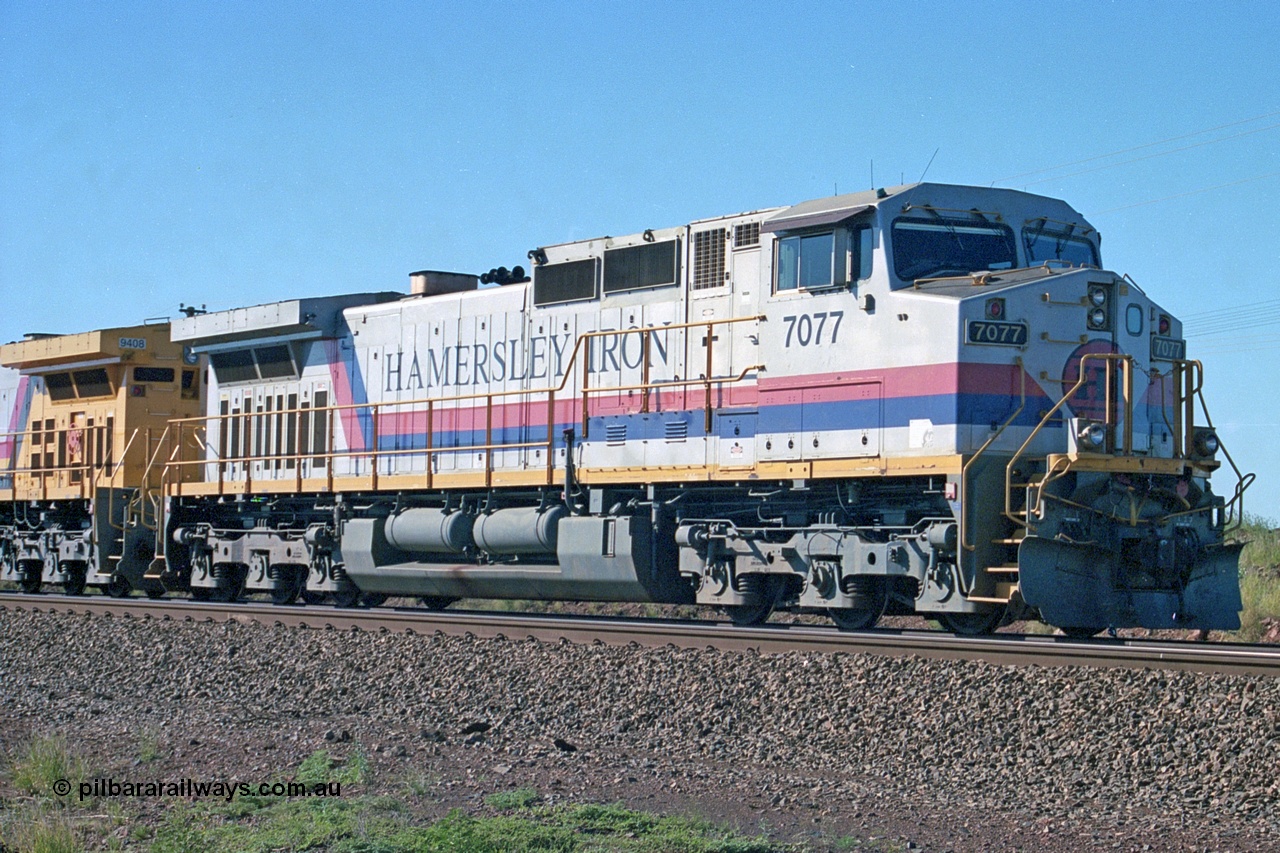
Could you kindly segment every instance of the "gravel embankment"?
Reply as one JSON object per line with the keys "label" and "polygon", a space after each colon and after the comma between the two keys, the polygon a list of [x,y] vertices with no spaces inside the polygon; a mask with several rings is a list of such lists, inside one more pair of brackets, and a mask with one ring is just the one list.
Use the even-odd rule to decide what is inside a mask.
{"label": "gravel embankment", "polygon": [[11,751],[30,735],[60,732],[102,772],[128,772],[139,732],[159,739],[166,757],[148,775],[202,772],[250,778],[285,771],[316,748],[367,750],[382,780],[427,778],[426,812],[475,803],[486,793],[527,784],[554,798],[622,800],[632,807],[719,815],[753,833],[766,825],[779,838],[805,837],[817,846],[842,836],[878,836],[930,849],[1275,849],[1280,837],[1280,679],[1142,671],[1042,668],[843,655],[767,655],[298,630],[231,623],[219,625],[125,620],[0,611],[0,688],[8,721],[1,745]]}

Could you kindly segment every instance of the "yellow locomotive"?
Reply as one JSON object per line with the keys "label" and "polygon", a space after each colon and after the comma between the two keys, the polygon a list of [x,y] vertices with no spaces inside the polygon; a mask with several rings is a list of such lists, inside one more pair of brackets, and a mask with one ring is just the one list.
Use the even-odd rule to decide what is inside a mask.
{"label": "yellow locomotive", "polygon": [[[110,594],[124,596],[137,588],[158,597],[165,589],[148,574],[155,546],[155,511],[159,482],[148,482],[167,420],[200,413],[204,397],[203,364],[180,345],[171,343],[168,321],[67,335],[29,334],[24,340],[0,346],[0,365],[8,369],[0,380],[0,538],[0,580],[18,583],[27,592],[37,592],[43,584],[61,584],[66,592],[79,595],[88,586],[101,587]],[[176,449],[176,459],[199,448]]]}

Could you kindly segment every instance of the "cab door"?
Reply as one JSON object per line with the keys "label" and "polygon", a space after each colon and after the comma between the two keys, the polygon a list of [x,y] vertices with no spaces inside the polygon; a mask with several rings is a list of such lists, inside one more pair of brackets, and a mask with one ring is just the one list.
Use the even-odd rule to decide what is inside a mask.
{"label": "cab door", "polygon": [[[727,223],[705,230],[692,230],[688,241],[691,249],[687,322],[711,324],[688,328],[687,371],[690,378],[708,376],[719,381],[712,386],[712,446],[707,453],[724,468],[748,468],[755,464],[758,402],[751,381],[733,382],[760,362],[759,321],[744,320],[728,323],[722,321],[756,316],[759,312],[762,267],[759,222]],[[693,409],[706,406],[706,387],[690,386],[686,395],[686,404]]]}
{"label": "cab door", "polygon": [[70,413],[66,435],[66,461],[71,485],[78,485],[84,482],[87,456],[87,429],[90,422],[85,412],[79,411]]}

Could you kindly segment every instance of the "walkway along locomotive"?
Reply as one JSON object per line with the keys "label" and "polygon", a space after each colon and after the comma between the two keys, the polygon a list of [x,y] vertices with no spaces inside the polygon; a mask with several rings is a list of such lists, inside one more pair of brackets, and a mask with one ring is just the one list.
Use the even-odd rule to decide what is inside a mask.
{"label": "walkway along locomotive", "polygon": [[202,376],[194,355],[184,361],[183,348],[170,342],[168,322],[68,335],[28,335],[26,339],[0,348],[0,405],[0,551],[0,580],[14,582],[33,593],[44,584],[61,584],[68,593],[79,594],[88,584],[121,596],[136,588],[158,596],[166,591],[157,576],[147,577],[154,551],[159,479],[143,490],[146,476],[160,476],[153,458],[170,419],[197,415],[203,411]]}
{"label": "walkway along locomotive", "polygon": [[[269,590],[278,602],[333,595],[341,604],[409,594],[439,608],[460,597],[689,602],[723,607],[739,623],[762,622],[775,607],[826,611],[844,628],[870,627],[885,613],[920,613],[956,631],[981,632],[1024,610],[1075,634],[1127,626],[1231,629],[1239,625],[1238,549],[1224,543],[1224,528],[1241,510],[1244,477],[1226,500],[1209,486],[1223,452],[1206,416],[1196,425],[1202,366],[1187,359],[1179,322],[1132,281],[1101,269],[1098,233],[1062,201],[1009,190],[918,183],[629,234],[539,247],[529,252],[531,279],[519,268],[475,276],[415,273],[411,295],[373,293],[291,301],[177,319],[172,340],[209,357],[214,377],[205,415],[170,423],[160,481],[168,503],[155,571],[170,587],[221,598]],[[208,449],[198,460],[182,457],[193,444]]]}

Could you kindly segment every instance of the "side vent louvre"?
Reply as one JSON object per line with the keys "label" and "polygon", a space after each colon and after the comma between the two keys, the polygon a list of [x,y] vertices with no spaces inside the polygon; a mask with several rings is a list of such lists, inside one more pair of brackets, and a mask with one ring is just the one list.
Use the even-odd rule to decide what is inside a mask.
{"label": "side vent louvre", "polygon": [[737,225],[734,229],[734,248],[736,249],[759,245],[760,222],[753,222]]}
{"label": "side vent louvre", "polygon": [[722,228],[693,233],[694,274],[691,289],[700,290],[723,285],[725,280],[725,254],[726,230]]}
{"label": "side vent louvre", "polygon": [[624,423],[611,423],[606,425],[605,431],[606,441],[609,444],[621,444],[625,443],[627,434],[627,425]]}
{"label": "side vent louvre", "polygon": [[665,422],[664,426],[665,430],[665,439],[668,441],[684,441],[687,437],[688,425],[686,420],[673,420]]}

